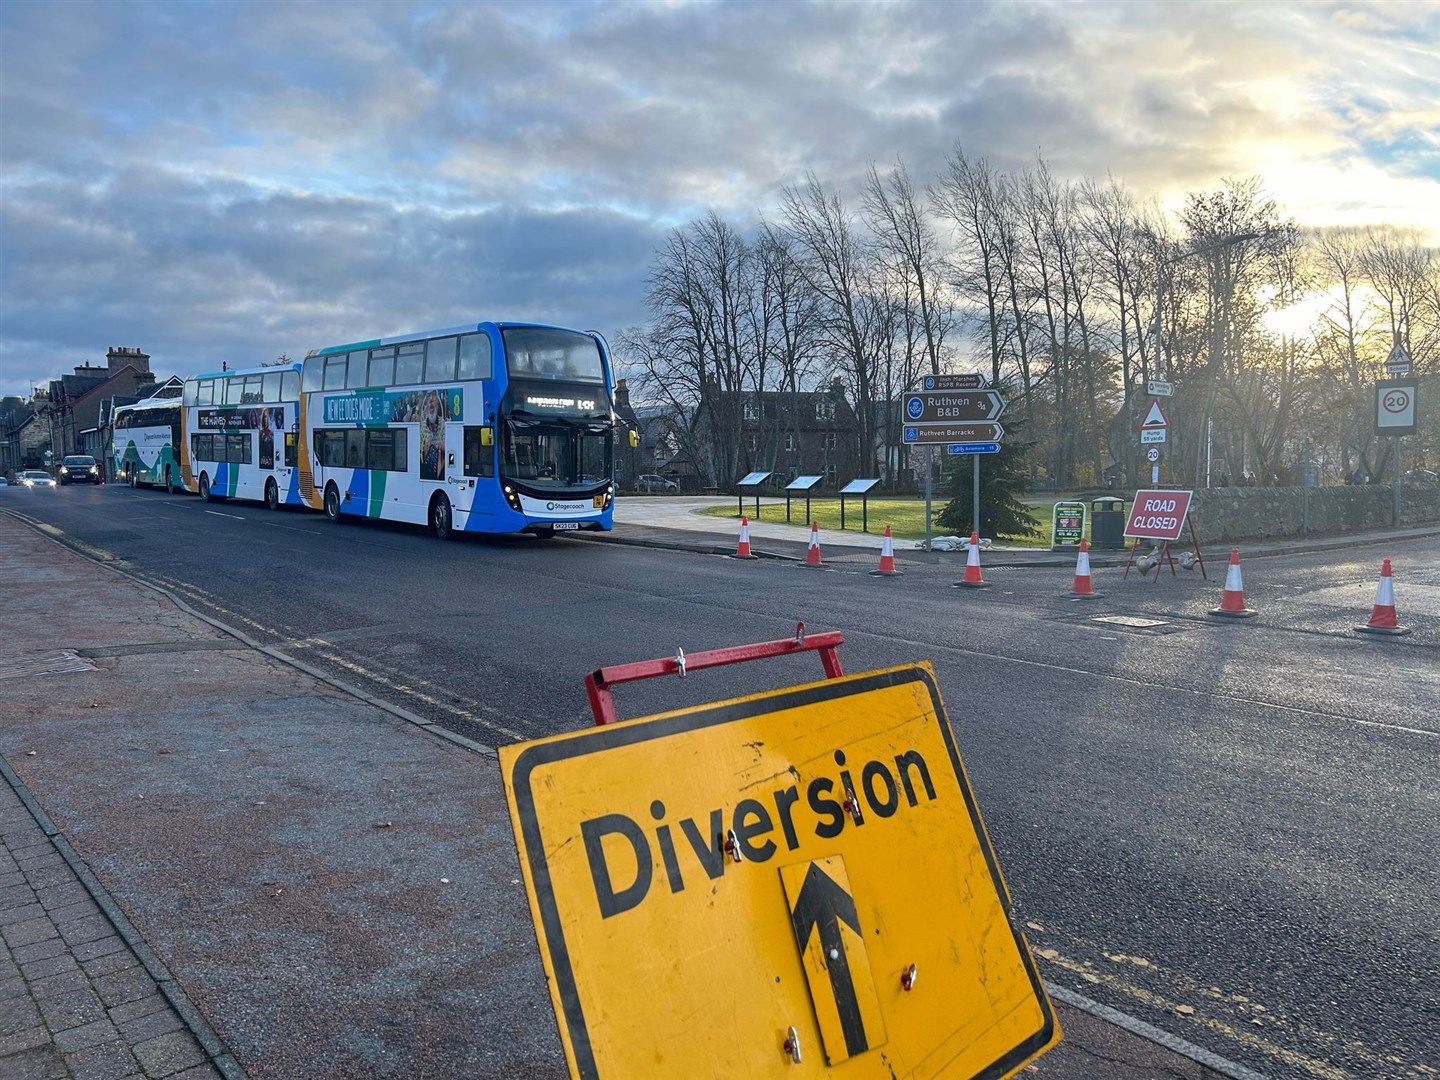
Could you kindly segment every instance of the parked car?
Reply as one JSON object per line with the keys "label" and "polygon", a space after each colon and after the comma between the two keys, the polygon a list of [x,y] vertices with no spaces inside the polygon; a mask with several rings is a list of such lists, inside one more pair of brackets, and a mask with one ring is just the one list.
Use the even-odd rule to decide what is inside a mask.
{"label": "parked car", "polygon": [[60,484],[77,483],[101,483],[101,472],[95,457],[88,455],[68,455],[63,458],[59,473]]}
{"label": "parked car", "polygon": [[4,488],[8,487],[8,480],[4,475],[0,475],[0,488]]}
{"label": "parked car", "polygon": [[665,493],[678,491],[678,484],[659,475],[653,474],[644,474],[637,478],[636,489],[641,492],[653,493],[657,492]]}
{"label": "parked car", "polygon": [[18,480],[21,485],[31,488],[42,487],[56,487],[56,483],[49,473],[39,470],[26,470],[20,474]]}

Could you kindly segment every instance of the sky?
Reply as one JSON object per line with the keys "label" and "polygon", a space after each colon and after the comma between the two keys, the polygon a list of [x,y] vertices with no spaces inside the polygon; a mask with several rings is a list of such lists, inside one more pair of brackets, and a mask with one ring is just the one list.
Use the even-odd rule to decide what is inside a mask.
{"label": "sky", "polygon": [[526,319],[599,330],[612,340],[645,320],[645,279],[664,234],[713,210],[742,229],[777,208],[781,190],[812,172],[854,205],[867,164],[903,162],[920,185],[934,178],[956,146],[1005,170],[1027,168],[1040,152],[1058,178],[1113,175],[1139,197],[1177,208],[1184,195],[1252,174],[1299,224],[1420,227],[1440,243],[1440,3],[735,2],[499,3],[151,3],[6,0],[0,7],[0,395],[21,395],[118,345],[145,349],[160,377],[266,362],[321,346],[488,319]]}

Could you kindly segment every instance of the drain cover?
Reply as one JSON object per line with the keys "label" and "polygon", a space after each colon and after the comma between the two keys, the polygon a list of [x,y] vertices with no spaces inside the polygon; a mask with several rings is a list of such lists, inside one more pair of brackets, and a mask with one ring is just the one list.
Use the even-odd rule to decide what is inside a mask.
{"label": "drain cover", "polygon": [[1134,633],[1158,635],[1179,632],[1184,629],[1165,620],[1118,614],[1093,615],[1084,621]]}
{"label": "drain cover", "polygon": [[0,679],[49,675],[97,670],[96,666],[73,651],[64,650],[57,653],[34,657],[18,657],[0,658]]}

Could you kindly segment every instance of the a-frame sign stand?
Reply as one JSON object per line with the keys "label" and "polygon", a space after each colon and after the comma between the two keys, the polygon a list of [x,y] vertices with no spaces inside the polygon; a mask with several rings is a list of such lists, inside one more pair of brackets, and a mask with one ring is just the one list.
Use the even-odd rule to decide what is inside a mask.
{"label": "a-frame sign stand", "polygon": [[1151,489],[1137,491],[1129,520],[1125,529],[1125,535],[1133,539],[1123,578],[1127,580],[1130,569],[1134,565],[1139,543],[1143,538],[1159,545],[1155,581],[1159,579],[1161,566],[1168,563],[1173,576],[1178,576],[1170,544],[1179,541],[1187,526],[1195,557],[1204,578],[1208,580],[1198,537],[1188,510],[1193,492],[1180,490]]}

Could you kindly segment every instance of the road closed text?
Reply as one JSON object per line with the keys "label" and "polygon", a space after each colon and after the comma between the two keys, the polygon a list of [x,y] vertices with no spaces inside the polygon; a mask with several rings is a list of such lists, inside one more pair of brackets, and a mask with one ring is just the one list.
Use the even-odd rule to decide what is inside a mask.
{"label": "road closed text", "polygon": [[1178,500],[1171,498],[1147,498],[1139,505],[1132,519],[1141,529],[1169,532],[1178,530],[1181,521],[1177,515]]}
{"label": "road closed text", "polygon": [[671,894],[679,894],[692,884],[719,879],[737,854],[742,861],[768,862],[781,848],[795,852],[804,838],[835,839],[848,827],[863,827],[873,819],[886,819],[937,797],[927,761],[914,749],[887,760],[871,760],[855,768],[840,750],[834,751],[835,776],[818,776],[805,783],[776,788],[761,798],[743,798],[733,804],[681,815],[656,798],[649,806],[649,820],[642,823],[623,813],[606,814],[580,821],[580,830],[594,892],[603,919],[638,907],[651,891],[658,861]]}
{"label": "road closed text", "polygon": [[1142,490],[1137,492],[1125,530],[1125,536],[1161,540],[1178,540],[1184,527],[1193,492],[1176,490]]}

